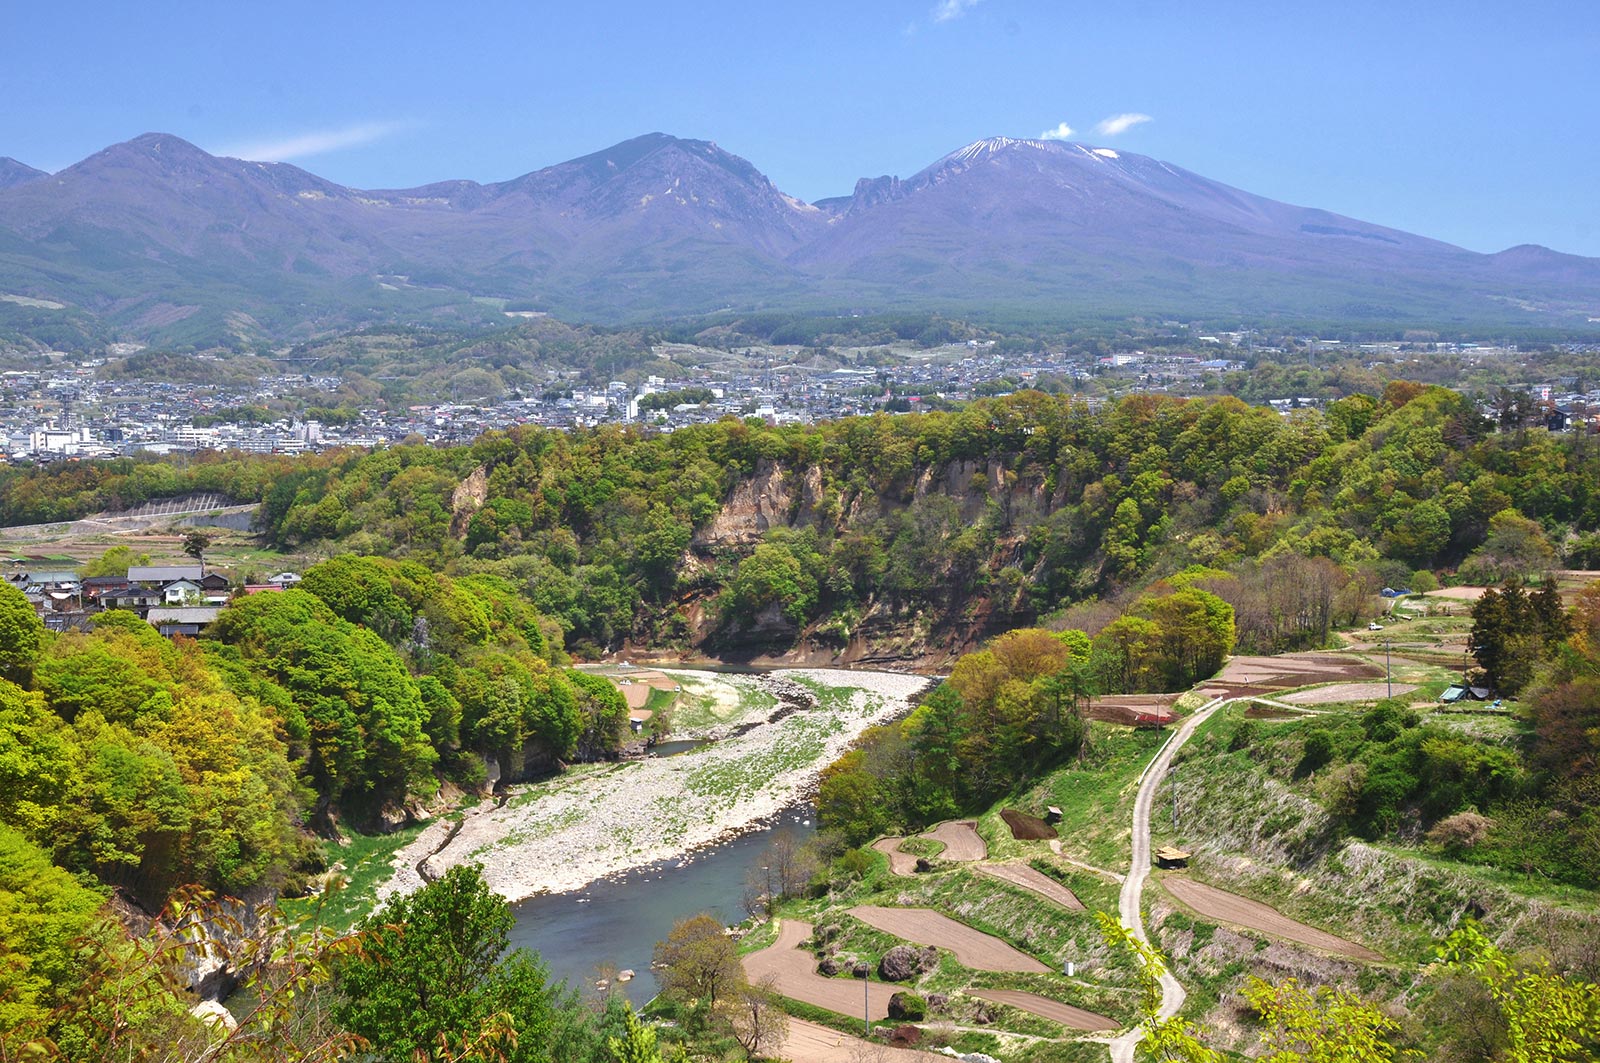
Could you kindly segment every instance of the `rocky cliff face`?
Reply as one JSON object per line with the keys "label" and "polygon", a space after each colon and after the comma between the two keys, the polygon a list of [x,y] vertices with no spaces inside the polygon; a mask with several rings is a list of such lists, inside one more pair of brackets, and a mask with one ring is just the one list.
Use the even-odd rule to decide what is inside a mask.
{"label": "rocky cliff face", "polygon": [[[1029,522],[1047,513],[1055,502],[1040,475],[1013,472],[997,461],[960,460],[921,468],[894,492],[827,483],[820,466],[794,468],[765,460],[733,487],[719,513],[696,533],[681,563],[685,571],[704,571],[720,557],[746,554],[776,529],[815,529],[823,541],[900,515],[918,503],[936,497],[947,498],[963,531],[985,521],[994,531],[990,552],[978,565],[989,571],[1016,564]],[[989,581],[980,590],[966,591],[953,581],[937,606],[913,608],[878,590],[841,613],[798,629],[776,605],[768,606],[734,631],[718,627],[709,590],[692,593],[679,603],[695,654],[770,664],[872,664],[939,669],[986,638],[1019,622],[1019,589],[1015,583]],[[623,655],[633,657],[649,651],[649,646],[629,645]]]}

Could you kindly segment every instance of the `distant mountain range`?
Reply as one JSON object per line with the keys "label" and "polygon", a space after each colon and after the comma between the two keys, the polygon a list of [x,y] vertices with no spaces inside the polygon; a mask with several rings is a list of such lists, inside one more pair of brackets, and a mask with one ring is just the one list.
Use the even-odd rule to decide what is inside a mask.
{"label": "distant mountain range", "polygon": [[761,309],[866,312],[932,310],[978,318],[1052,320],[1143,315],[1387,325],[1591,327],[1600,314],[1600,261],[1526,245],[1487,255],[1318,210],[1267,200],[1148,157],[1075,143],[994,138],[969,144],[908,178],[863,178],[850,196],[807,203],[786,195],[750,163],[707,142],[655,133],[498,184],[450,181],[404,190],[356,190],[292,166],[215,157],[172,135],[148,134],[114,145],[54,175],[0,158],[0,326],[47,329],[64,318],[133,338],[209,343],[221,337],[294,338],[370,321],[480,319],[520,308],[603,322]]}

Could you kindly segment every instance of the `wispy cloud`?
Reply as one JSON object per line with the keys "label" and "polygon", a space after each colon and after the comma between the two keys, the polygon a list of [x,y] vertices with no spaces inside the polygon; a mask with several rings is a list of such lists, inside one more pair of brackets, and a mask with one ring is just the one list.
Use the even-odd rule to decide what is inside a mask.
{"label": "wispy cloud", "polygon": [[409,122],[368,122],[332,129],[316,131],[278,138],[239,142],[226,146],[218,151],[219,155],[256,161],[279,162],[319,155],[343,149],[369,144],[388,137],[409,128]]}
{"label": "wispy cloud", "polygon": [[948,22],[959,18],[982,0],[939,0],[932,12],[933,22],[940,23]]}
{"label": "wispy cloud", "polygon": [[1069,140],[1075,132],[1064,120],[1052,129],[1047,129],[1040,134],[1040,138],[1046,140]]}
{"label": "wispy cloud", "polygon": [[1105,118],[1095,126],[1095,133],[1104,136],[1118,136],[1134,126],[1151,121],[1151,116],[1140,113],[1122,113]]}

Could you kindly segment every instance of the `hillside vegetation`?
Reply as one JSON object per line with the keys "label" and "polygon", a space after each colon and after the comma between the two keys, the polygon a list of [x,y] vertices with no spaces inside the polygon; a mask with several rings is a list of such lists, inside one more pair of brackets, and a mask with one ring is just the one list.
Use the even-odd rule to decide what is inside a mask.
{"label": "hillside vegetation", "polygon": [[[731,419],[666,435],[609,427],[567,434],[531,428],[491,434],[464,448],[397,447],[380,453],[311,459],[280,476],[266,495],[260,519],[269,536],[285,548],[346,550],[411,557],[450,571],[493,573],[518,585],[587,653],[624,644],[695,646],[727,654],[800,646],[855,658],[922,658],[1198,564],[1234,577],[1213,588],[1235,607],[1241,647],[1266,652],[1319,643],[1337,617],[1352,620],[1381,585],[1406,585],[1415,569],[1461,564],[1489,544],[1497,514],[1534,522],[1518,541],[1546,551],[1514,554],[1509,564],[1546,565],[1571,536],[1600,527],[1600,447],[1538,431],[1496,433],[1466,398],[1445,389],[1395,383],[1379,399],[1360,395],[1287,417],[1234,401],[1133,397],[1098,408],[1033,392],[975,402],[959,411],[776,428]],[[1095,629],[1123,610],[1073,617]]]}

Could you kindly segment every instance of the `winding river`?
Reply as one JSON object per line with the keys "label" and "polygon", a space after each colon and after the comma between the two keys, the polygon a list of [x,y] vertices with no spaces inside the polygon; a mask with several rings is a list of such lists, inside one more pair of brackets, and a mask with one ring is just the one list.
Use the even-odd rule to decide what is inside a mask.
{"label": "winding river", "polygon": [[706,848],[683,859],[637,869],[612,879],[599,880],[581,891],[536,896],[512,905],[516,921],[510,944],[539,952],[555,980],[563,979],[583,993],[592,991],[601,966],[635,971],[636,977],[620,986],[637,1007],[656,994],[658,986],[650,967],[654,944],[667,936],[676,920],[709,910],[726,926],[747,917],[743,905],[746,877],[761,868],[765,851],[776,833],[788,834],[800,843],[815,833],[810,807],[786,811],[776,825]]}

